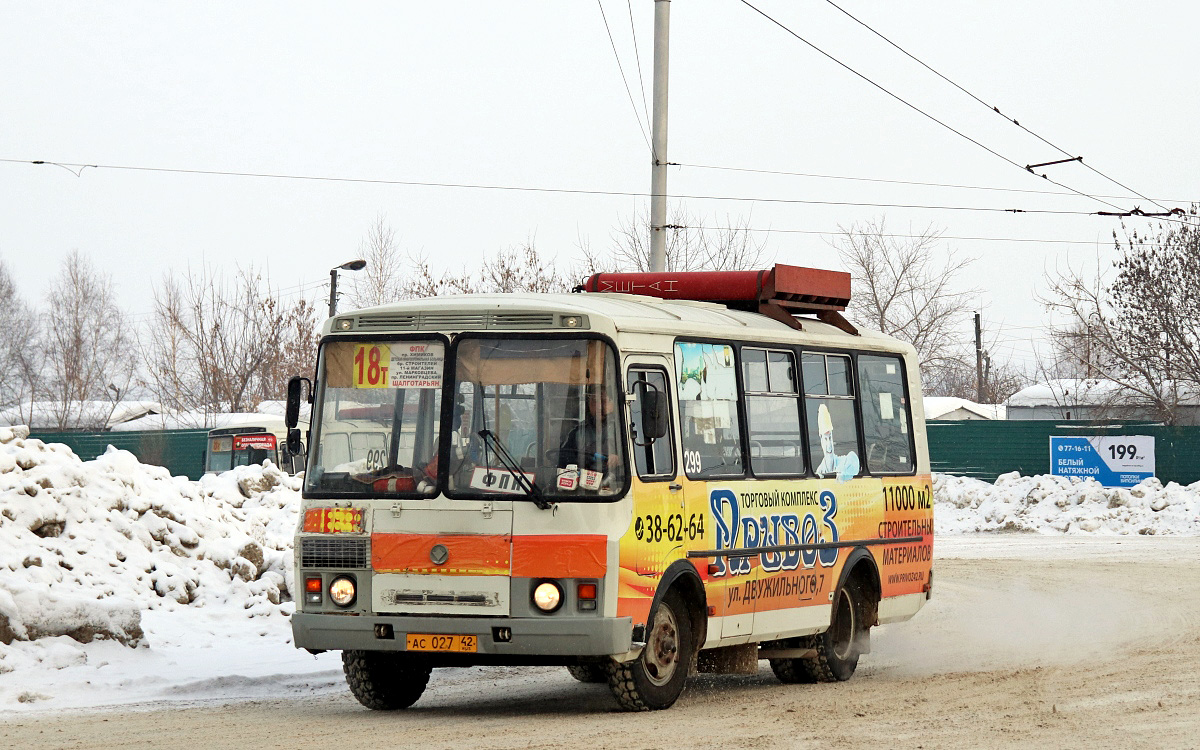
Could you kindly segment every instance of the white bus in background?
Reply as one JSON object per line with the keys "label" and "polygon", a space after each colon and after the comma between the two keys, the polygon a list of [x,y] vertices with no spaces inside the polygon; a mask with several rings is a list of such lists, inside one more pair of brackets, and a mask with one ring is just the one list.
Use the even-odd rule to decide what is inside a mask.
{"label": "white bus in background", "polygon": [[217,427],[209,431],[206,450],[205,473],[220,473],[241,466],[258,465],[269,460],[291,475],[303,468],[303,453],[295,457],[288,453],[286,443],[286,430],[283,418],[274,415],[256,414],[231,414],[221,416],[250,418],[234,426]]}

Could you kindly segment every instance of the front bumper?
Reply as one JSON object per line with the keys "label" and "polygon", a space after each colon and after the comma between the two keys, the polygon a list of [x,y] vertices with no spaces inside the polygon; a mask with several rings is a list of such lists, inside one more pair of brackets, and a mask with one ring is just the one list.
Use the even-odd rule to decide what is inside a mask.
{"label": "front bumper", "polygon": [[[589,617],[484,618],[374,615],[346,615],[296,612],[291,617],[294,644],[298,649],[327,650],[406,651],[406,634],[411,633],[477,636],[478,655],[462,655],[467,661],[474,657],[587,657],[625,654],[631,647],[632,621],[630,617],[607,618]],[[511,640],[504,643],[493,639],[493,627],[511,630]],[[376,638],[376,625],[390,625],[394,638]]]}

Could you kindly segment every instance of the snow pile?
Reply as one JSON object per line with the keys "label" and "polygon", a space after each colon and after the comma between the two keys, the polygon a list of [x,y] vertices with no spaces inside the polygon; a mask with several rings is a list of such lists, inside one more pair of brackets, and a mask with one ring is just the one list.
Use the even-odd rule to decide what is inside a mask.
{"label": "snow pile", "polygon": [[1172,482],[1164,486],[1157,478],[1150,478],[1131,488],[1107,488],[1090,478],[1064,477],[1045,475],[1026,477],[1014,472],[1002,475],[993,484],[970,478],[941,474],[934,474],[935,534],[950,534],[995,531],[1034,532],[1044,534],[1130,534],[1192,536],[1200,535],[1200,481],[1186,487]]}
{"label": "snow pile", "polygon": [[292,612],[292,538],[299,506],[299,481],[268,463],[194,481],[170,475],[165,468],[141,464],[131,453],[111,448],[96,460],[83,462],[66,446],[27,439],[27,428],[0,428],[0,674],[27,660],[71,661],[61,649],[98,639],[112,639],[131,646],[143,643],[140,615],[143,610],[220,606],[253,618]]}

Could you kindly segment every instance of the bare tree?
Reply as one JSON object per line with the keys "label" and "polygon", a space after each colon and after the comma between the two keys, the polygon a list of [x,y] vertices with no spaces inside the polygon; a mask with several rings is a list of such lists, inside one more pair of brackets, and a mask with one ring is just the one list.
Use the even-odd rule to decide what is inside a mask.
{"label": "bare tree", "polygon": [[[724,222],[703,219],[676,205],[672,212],[666,232],[666,265],[668,271],[741,270],[758,268],[773,262],[773,256],[766,251],[765,241],[756,240],[750,228],[748,217],[737,218],[726,215]],[[612,233],[610,247],[606,253],[595,251],[587,241],[581,241],[582,267],[578,276],[599,272],[645,272],[650,270],[650,227],[648,215],[638,210],[634,215],[622,221]]]}
{"label": "bare tree", "polygon": [[1053,334],[1086,332],[1086,367],[1120,386],[1122,405],[1139,407],[1168,423],[1176,422],[1180,403],[1200,396],[1200,220],[1194,207],[1184,221],[1161,227],[1152,238],[1131,231],[1122,238],[1114,233],[1114,244],[1120,256],[1114,265],[1115,276],[1110,284],[1098,269],[1093,275],[1069,267],[1048,275],[1049,292],[1042,300],[1062,322]]}
{"label": "bare tree", "polygon": [[115,406],[113,391],[120,392],[126,389],[136,363],[135,340],[124,315],[115,302],[111,279],[98,270],[76,249],[68,255],[50,288],[45,341],[46,365],[43,387],[57,428],[103,427],[113,408],[99,409],[87,402],[106,402]]}
{"label": "bare tree", "polygon": [[485,255],[477,272],[473,273],[465,268],[459,272],[434,270],[425,256],[410,256],[412,271],[408,274],[403,296],[409,298],[424,298],[451,294],[527,292],[544,293],[569,291],[571,284],[569,277],[560,271],[553,258],[544,257],[537,249],[535,239],[531,236],[524,243],[500,249],[493,255]]}
{"label": "bare tree", "polygon": [[360,246],[360,255],[366,262],[366,267],[360,272],[353,275],[348,286],[347,301],[350,308],[360,308],[388,304],[404,297],[408,291],[406,285],[405,262],[394,230],[388,225],[385,215],[379,214],[373,222]]}
{"label": "bare tree", "polygon": [[257,381],[256,402],[263,400],[278,400],[286,398],[287,381],[295,374],[313,378],[318,343],[319,323],[317,306],[311,301],[301,298],[289,304],[277,299],[269,299],[269,307],[273,310],[278,309],[282,314],[282,323],[278,347],[273,352],[269,352]]}
{"label": "bare tree", "polygon": [[32,408],[33,394],[38,382],[37,377],[42,368],[41,328],[39,319],[20,296],[13,280],[4,262],[0,259],[0,408],[14,407],[28,402]]}
{"label": "bare tree", "polygon": [[273,295],[265,278],[253,270],[239,270],[231,281],[206,269],[186,273],[181,280],[168,274],[154,290],[154,313],[142,348],[148,387],[165,409],[195,413],[196,426],[208,426],[210,414],[252,410],[264,397],[280,398],[288,375],[308,369],[315,354],[316,313],[313,304],[303,299],[289,306]]}
{"label": "bare tree", "polygon": [[432,267],[426,255],[414,254],[408,259],[412,269],[406,280],[403,296],[405,298],[417,299],[441,296],[452,294],[469,294],[481,291],[479,280],[464,268],[461,272],[456,273],[445,269],[439,271]]}
{"label": "bare tree", "polygon": [[904,239],[888,234],[883,218],[839,228],[842,234],[834,243],[844,266],[852,275],[853,292],[848,314],[866,326],[911,343],[917,351],[923,375],[930,380],[937,379],[933,371],[940,367],[954,367],[956,362],[964,359],[970,295],[975,291],[956,289],[955,280],[973,261],[949,251],[944,262],[935,260],[935,252],[942,233],[931,226]]}
{"label": "bare tree", "polygon": [[975,360],[955,359],[923,372],[923,391],[930,396],[953,396],[987,404],[1002,403],[1010,396],[1030,384],[1032,380],[1026,373],[1009,362],[996,361],[988,357],[985,361],[983,371],[983,394],[980,402]]}
{"label": "bare tree", "polygon": [[569,291],[571,285],[567,278],[558,269],[553,259],[543,257],[536,248],[535,239],[531,236],[521,245],[501,249],[493,256],[484,256],[478,287],[479,291],[498,293],[523,292],[548,293]]}

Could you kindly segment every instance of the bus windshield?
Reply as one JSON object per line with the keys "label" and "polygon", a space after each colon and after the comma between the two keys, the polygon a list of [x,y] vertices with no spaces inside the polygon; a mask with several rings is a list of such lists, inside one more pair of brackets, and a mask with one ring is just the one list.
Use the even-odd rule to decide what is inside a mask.
{"label": "bus windshield", "polygon": [[207,472],[223,472],[239,466],[259,465],[268,459],[276,460],[276,436],[267,432],[255,432],[247,434],[231,434],[231,430],[222,435],[213,435],[209,440]]}
{"label": "bus windshield", "polygon": [[339,340],[327,343],[321,348],[320,379],[313,413],[310,463],[305,481],[306,491],[354,495],[430,496],[437,493],[437,454],[445,347],[442,341],[432,340],[368,341]]}
{"label": "bus windshield", "polygon": [[623,490],[627,480],[625,452],[620,436],[620,397],[614,355],[608,345],[595,339],[471,338],[460,340],[456,352],[453,414],[449,450],[448,491],[453,495],[521,495],[552,496],[562,501],[613,498]]}

